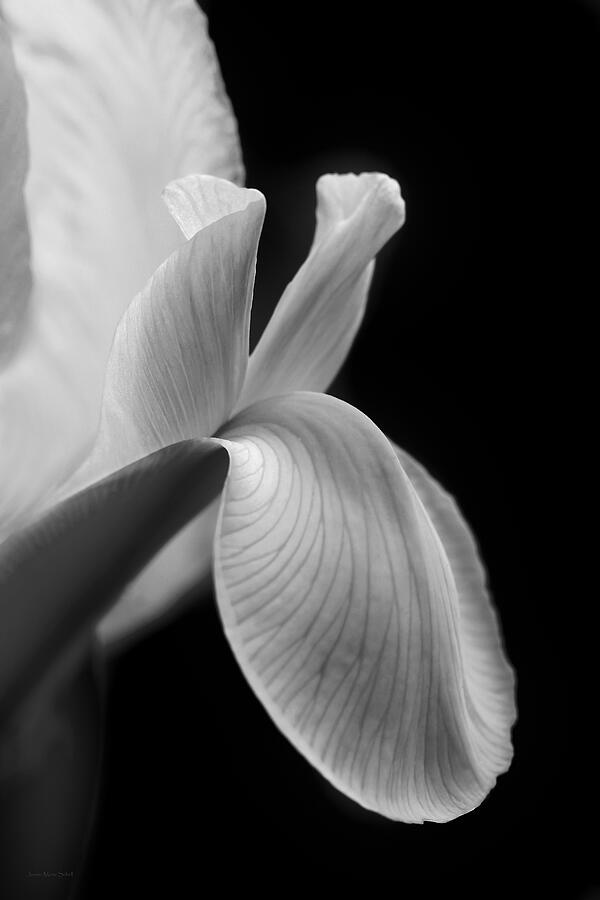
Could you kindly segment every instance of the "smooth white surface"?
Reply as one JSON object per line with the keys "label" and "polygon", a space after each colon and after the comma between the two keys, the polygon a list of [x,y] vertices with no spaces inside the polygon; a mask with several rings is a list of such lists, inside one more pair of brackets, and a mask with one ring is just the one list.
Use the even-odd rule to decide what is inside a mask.
{"label": "smooth white surface", "polygon": [[27,94],[30,161],[25,196],[30,231],[34,280],[28,332],[0,381],[0,474],[3,484],[0,512],[0,529],[16,528],[50,489],[68,475],[89,450],[97,426],[105,365],[116,326],[127,305],[183,239],[160,196],[167,182],[194,172],[210,173],[241,182],[243,175],[236,125],[223,86],[205,18],[193,0],[6,0],[1,4]]}

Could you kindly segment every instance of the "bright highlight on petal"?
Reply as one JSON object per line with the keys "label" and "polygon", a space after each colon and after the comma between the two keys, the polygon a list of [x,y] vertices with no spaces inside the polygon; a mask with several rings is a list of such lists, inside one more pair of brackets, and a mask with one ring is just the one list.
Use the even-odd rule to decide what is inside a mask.
{"label": "bright highlight on petal", "polygon": [[[332,397],[311,394],[296,394],[264,401],[238,415],[222,436],[232,459],[215,540],[214,572],[219,606],[229,641],[248,680],[278,726],[298,748],[336,787],[363,805],[389,817],[409,822],[451,820],[479,804],[511,761],[510,728],[514,717],[506,668],[490,666],[482,679],[475,663],[478,651],[497,641],[494,618],[487,613],[464,622],[462,601],[447,555],[427,513],[386,438],[363,414]],[[477,601],[485,607],[488,598],[482,593]]]}
{"label": "bright highlight on petal", "polygon": [[197,232],[227,215],[245,210],[251,197],[264,203],[264,196],[254,189],[239,190],[229,181],[208,175],[194,174],[172,182],[166,186],[163,192],[163,198],[169,211],[181,229],[186,239],[192,238]]}
{"label": "bright highlight on petal", "polygon": [[95,311],[94,326],[108,316],[109,342],[116,322],[126,305],[180,241],[159,197],[167,182],[200,171],[239,182],[243,176],[236,124],[223,86],[205,17],[194,0],[52,0],[4,0],[3,8],[12,37],[16,59],[27,90],[29,106],[28,125],[31,161],[27,189],[27,201],[38,278],[53,285],[58,277],[73,289],[81,287],[102,299],[101,309]]}
{"label": "bright highlight on petal", "polygon": [[317,184],[317,223],[314,241],[308,258],[284,292],[250,360],[245,387],[237,408],[241,409],[257,400],[294,390],[326,390],[344,361],[363,317],[376,254],[404,222],[404,205],[397,182],[380,173],[322,175]]}

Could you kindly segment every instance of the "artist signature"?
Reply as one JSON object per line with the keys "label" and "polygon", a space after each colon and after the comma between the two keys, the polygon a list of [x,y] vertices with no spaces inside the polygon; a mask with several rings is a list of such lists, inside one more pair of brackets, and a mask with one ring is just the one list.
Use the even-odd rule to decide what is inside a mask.
{"label": "artist signature", "polygon": [[28,872],[28,877],[41,878],[73,878],[74,874],[73,871],[63,872],[59,872],[43,871],[41,872]]}

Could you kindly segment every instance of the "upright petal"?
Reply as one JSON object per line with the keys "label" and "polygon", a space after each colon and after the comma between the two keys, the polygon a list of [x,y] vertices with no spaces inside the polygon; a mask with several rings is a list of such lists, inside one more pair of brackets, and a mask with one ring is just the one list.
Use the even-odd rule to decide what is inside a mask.
{"label": "upright petal", "polygon": [[236,127],[224,90],[204,17],[194,0],[57,0],[4,0],[2,8],[27,92],[30,170],[26,186],[26,203],[31,235],[34,278],[29,333],[0,385],[0,408],[6,433],[0,439],[0,477],[10,482],[3,500],[6,519],[36,501],[49,483],[60,479],[88,449],[97,424],[104,369],[115,327],[127,304],[157,268],[183,240],[159,197],[166,182],[193,172],[207,172],[239,181],[243,176]]}
{"label": "upright petal", "polygon": [[404,222],[404,205],[397,182],[380,173],[363,173],[358,176],[352,174],[322,176],[317,183],[317,223],[314,241],[308,258],[284,292],[250,360],[246,382],[238,409],[265,397],[296,390],[325,391],[342,365],[362,320],[373,270],[373,258]]}
{"label": "upright petal", "polygon": [[26,128],[26,101],[22,82],[16,70],[6,27],[0,17],[0,272],[0,370],[17,350],[24,329],[30,300],[31,278],[29,263],[29,237],[23,193],[28,158]]}
{"label": "upright petal", "polygon": [[244,207],[246,194],[242,191],[233,189],[231,182],[224,179],[203,174],[193,174],[170,183],[165,187],[162,197],[172,217],[178,224],[186,239],[190,239],[199,231],[226,215],[237,212]]}
{"label": "upright petal", "polygon": [[[481,634],[463,627],[463,603],[447,556],[430,519],[385,436],[364,415],[335,398],[301,393],[260,402],[239,415],[224,432],[223,441],[232,458],[215,538],[215,579],[219,606],[229,641],[246,676],[275,722],[309,760],[339,789],[371,810],[408,822],[449,820],[478,806],[511,760],[512,684],[502,671],[494,682],[490,670],[480,685],[470,659],[475,640],[483,656],[489,648],[483,617]],[[484,593],[478,602],[489,603]]]}
{"label": "upright petal", "polygon": [[[67,495],[132,460],[180,439],[211,435],[228,417],[243,384],[248,358],[248,336],[257,247],[265,210],[264,197],[256,190],[239,188],[227,181],[209,176],[191,176],[169,185],[165,193],[170,210],[191,240],[161,267],[145,289],[129,307],[118,328],[108,364],[99,436],[88,460],[61,489]],[[103,620],[99,634],[105,643],[121,642],[157,622],[183,593],[209,572],[216,511],[212,507],[197,518],[162,550]]]}
{"label": "upright petal", "polygon": [[162,447],[183,439],[209,437],[227,420],[242,388],[247,365],[250,316],[258,245],[266,204],[260,192],[207,176],[192,182],[196,199],[208,224],[195,235],[160,266],[142,292],[134,298],[118,325],[107,366],[99,432],[92,452],[79,471],[63,487],[61,493],[68,493]]}

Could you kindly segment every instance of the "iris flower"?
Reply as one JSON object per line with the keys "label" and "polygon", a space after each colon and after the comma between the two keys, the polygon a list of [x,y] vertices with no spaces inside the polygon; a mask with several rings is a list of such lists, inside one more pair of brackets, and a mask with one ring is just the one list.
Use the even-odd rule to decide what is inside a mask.
{"label": "iris flower", "polygon": [[152,561],[98,626],[107,644],[157,617],[212,565],[217,601],[227,638],[245,676],[277,726],[330,783],[363,806],[402,822],[448,821],[478,805],[510,763],[513,683],[475,542],[451,496],[357,409],[324,393],[341,367],[362,320],[376,254],[404,222],[404,205],[396,181],[380,173],[325,175],[317,183],[316,231],[308,257],[285,291],[252,355],[247,354],[254,274],[265,203],[262,193],[241,186],[244,177],[236,127],[203,15],[190,0],[54,0],[4,0],[1,49],[0,204],[2,497],[0,522],[5,555],[49,516],[60,522],[71,501],[91,496],[97,481],[178,441],[229,456],[222,491]]}

